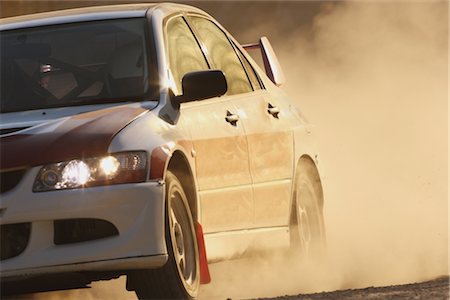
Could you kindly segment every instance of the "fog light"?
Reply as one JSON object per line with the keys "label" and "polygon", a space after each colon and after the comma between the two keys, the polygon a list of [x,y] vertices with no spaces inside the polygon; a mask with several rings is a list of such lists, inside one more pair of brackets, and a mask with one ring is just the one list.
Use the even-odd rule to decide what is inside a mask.
{"label": "fog light", "polygon": [[71,186],[78,186],[86,184],[90,178],[90,170],[87,164],[82,161],[78,160],[72,160],[65,166],[62,172],[62,180],[64,185]]}

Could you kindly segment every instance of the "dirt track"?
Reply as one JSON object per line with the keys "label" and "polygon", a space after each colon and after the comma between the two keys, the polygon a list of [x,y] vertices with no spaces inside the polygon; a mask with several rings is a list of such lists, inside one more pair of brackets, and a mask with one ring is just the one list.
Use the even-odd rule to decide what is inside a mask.
{"label": "dirt track", "polygon": [[306,294],[294,296],[288,296],[273,298],[263,298],[266,300],[284,299],[289,300],[325,299],[427,299],[425,300],[449,299],[449,277],[445,276],[434,280],[421,283],[383,287],[371,287],[363,289],[355,289],[331,292],[324,293]]}
{"label": "dirt track", "polygon": [[[370,299],[409,299],[440,300],[445,300],[449,299],[449,276],[444,276],[430,281],[419,283],[381,287],[370,287],[362,289],[353,289],[330,292],[317,293],[311,294],[301,294],[294,296],[284,296],[269,298],[260,298],[257,300],[292,300],[337,299],[341,300]],[[7,299],[66,299],[111,299],[111,295],[104,293],[97,294],[92,290],[97,288],[95,284],[92,289],[88,289],[42,293],[7,297]],[[120,292],[115,296],[121,299],[136,299],[133,293]]]}

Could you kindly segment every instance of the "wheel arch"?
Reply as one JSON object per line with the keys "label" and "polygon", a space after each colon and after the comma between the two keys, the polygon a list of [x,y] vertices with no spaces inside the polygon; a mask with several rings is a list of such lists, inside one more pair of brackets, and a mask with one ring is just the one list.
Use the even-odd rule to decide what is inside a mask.
{"label": "wheel arch", "polygon": [[166,172],[169,171],[175,174],[180,181],[188,200],[188,204],[191,211],[194,222],[199,222],[199,209],[198,207],[196,183],[192,169],[189,162],[187,158],[182,151],[176,150],[172,154],[170,159],[167,165]]}
{"label": "wheel arch", "polygon": [[293,204],[293,200],[295,195],[296,189],[296,181],[298,177],[301,172],[306,172],[313,179],[314,183],[318,185],[319,191],[319,204],[321,208],[323,208],[324,200],[324,195],[322,182],[321,177],[319,173],[319,169],[314,160],[310,155],[304,153],[298,160],[296,166],[294,177],[293,186],[292,200],[291,207]]}

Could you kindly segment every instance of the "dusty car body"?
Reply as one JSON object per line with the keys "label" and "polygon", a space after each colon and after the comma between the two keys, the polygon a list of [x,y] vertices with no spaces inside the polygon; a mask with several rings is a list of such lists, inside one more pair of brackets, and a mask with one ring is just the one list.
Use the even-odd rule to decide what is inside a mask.
{"label": "dusty car body", "polygon": [[[95,280],[128,275],[127,289],[135,290],[140,298],[196,298],[199,284],[210,281],[207,263],[240,256],[250,251],[299,245],[300,251],[314,252],[313,242],[322,243],[324,238],[322,213],[323,197],[311,127],[278,85],[282,83],[282,75],[272,49],[266,40],[246,48],[260,47],[267,70],[262,71],[239,43],[207,13],[189,6],[172,4],[141,4],[85,8],[3,19],[0,24],[2,41],[1,190],[0,216],[2,239],[1,277],[3,290],[15,292],[78,287]],[[163,277],[169,291],[157,291]]]}

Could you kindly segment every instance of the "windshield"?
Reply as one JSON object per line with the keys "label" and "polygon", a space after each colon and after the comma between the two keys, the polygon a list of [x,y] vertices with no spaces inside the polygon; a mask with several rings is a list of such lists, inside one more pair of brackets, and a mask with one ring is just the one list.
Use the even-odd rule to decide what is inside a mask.
{"label": "windshield", "polygon": [[69,24],[46,27],[23,29],[0,33],[1,96],[0,100],[1,112],[8,112],[80,105],[142,100],[148,89],[147,55],[144,30],[145,26],[144,19],[123,19]]}

